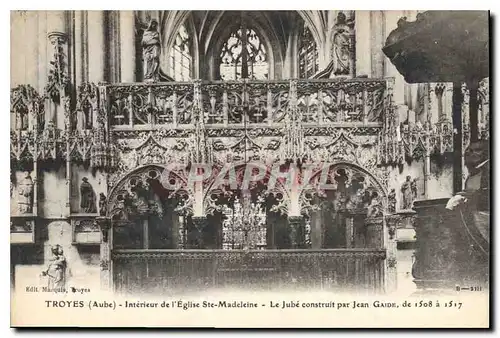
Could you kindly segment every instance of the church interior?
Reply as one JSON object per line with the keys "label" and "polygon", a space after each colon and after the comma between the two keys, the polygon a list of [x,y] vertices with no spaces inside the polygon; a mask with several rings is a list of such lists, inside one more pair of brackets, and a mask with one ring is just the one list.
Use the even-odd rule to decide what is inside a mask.
{"label": "church interior", "polygon": [[[17,11],[11,13],[11,131],[10,135],[11,285],[15,289],[38,283],[55,287],[77,285],[134,294],[235,286],[250,288],[315,288],[329,290],[366,290],[370,292],[411,292],[436,280],[447,280],[441,272],[455,273],[445,239],[456,238],[444,230],[434,239],[421,228],[435,221],[428,214],[436,201],[446,201],[462,189],[469,173],[463,157],[472,141],[489,141],[489,76],[467,83],[447,80],[409,81],[400,73],[399,65],[386,55],[399,38],[390,32],[432,19],[417,11],[363,11],[341,10],[260,11],[67,11]],[[189,175],[194,165],[204,164],[219,174],[229,163],[238,181],[243,181],[250,163],[261,165],[262,179],[244,187],[214,183],[213,175],[191,185]],[[311,167],[310,177],[300,187],[283,184],[270,169],[274,164],[284,171],[294,168],[302,174]],[[324,191],[315,187],[324,178],[332,188]],[[426,262],[435,275],[418,270]],[[172,163],[179,169],[166,172]],[[457,142],[457,124],[461,129]]]}

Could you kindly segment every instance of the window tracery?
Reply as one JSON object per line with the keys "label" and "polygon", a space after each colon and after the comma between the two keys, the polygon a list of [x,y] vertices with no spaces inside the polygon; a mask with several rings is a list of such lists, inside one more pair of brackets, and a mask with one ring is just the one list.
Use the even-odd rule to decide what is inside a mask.
{"label": "window tracery", "polygon": [[177,81],[187,81],[191,79],[192,73],[191,37],[187,28],[183,23],[179,29],[170,52],[169,63],[169,70],[172,77]]}
{"label": "window tracery", "polygon": [[[240,27],[236,32],[231,33],[228,39],[224,43],[220,55],[220,76],[222,80],[237,80],[242,78],[242,69],[244,60],[242,59],[243,43],[243,31]],[[245,30],[247,44],[246,44],[248,59],[248,75],[250,79],[259,80],[266,80],[269,76],[269,65],[267,52],[262,40],[252,27]]]}
{"label": "window tracery", "polygon": [[303,30],[299,39],[299,78],[309,78],[317,72],[319,67],[318,50],[316,43],[312,34],[307,26],[304,26]]}

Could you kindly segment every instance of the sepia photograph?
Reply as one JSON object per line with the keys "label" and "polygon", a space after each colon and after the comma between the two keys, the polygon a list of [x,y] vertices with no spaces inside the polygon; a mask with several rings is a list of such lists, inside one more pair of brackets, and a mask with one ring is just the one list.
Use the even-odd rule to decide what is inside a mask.
{"label": "sepia photograph", "polygon": [[366,327],[489,328],[491,280],[490,201],[490,11],[438,10],[331,10],[11,10],[10,17],[10,274],[11,327],[198,327],[359,328]]}

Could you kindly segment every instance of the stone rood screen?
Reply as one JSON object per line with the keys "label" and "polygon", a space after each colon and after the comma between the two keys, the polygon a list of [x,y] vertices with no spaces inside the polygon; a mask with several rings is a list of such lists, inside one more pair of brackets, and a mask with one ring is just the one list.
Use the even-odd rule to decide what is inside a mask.
{"label": "stone rood screen", "polygon": [[[486,26],[487,11],[469,21],[464,11],[457,22],[452,11],[417,16],[417,11],[309,10],[189,10],[17,11],[11,12],[10,167],[10,260],[12,325],[134,326],[273,327],[429,327],[486,326],[488,321],[489,257],[489,78],[474,79],[474,83],[407,83],[398,65],[450,66],[442,70],[465,67],[473,73],[485,74],[487,59],[481,58],[480,72],[458,61],[488,50],[487,39],[475,39],[471,34]],[[434,62],[417,56],[430,50],[436,52]],[[457,53],[448,56],[445,47],[457,44]],[[474,53],[461,45],[473,42]]]}
{"label": "stone rood screen", "polygon": [[[280,81],[239,81],[175,83],[165,83],[149,85],[130,84],[110,85],[105,87],[109,108],[109,120],[111,125],[121,128],[140,126],[169,125],[173,127],[193,124],[201,118],[207,126],[211,125],[258,124],[271,125],[284,123],[288,120],[296,120],[306,124],[341,123],[355,123],[362,124],[382,122],[384,113],[390,103],[387,96],[387,82],[383,80],[354,79],[356,80],[302,80]],[[201,116],[193,116],[197,112]],[[293,112],[297,116],[290,116]]]}

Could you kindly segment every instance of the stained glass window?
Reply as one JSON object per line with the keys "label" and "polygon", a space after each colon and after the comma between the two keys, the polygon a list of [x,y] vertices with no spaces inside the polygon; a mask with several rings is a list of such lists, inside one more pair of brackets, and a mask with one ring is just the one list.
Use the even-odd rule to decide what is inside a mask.
{"label": "stained glass window", "polygon": [[173,46],[171,50],[169,64],[169,68],[171,76],[177,81],[187,81],[191,79],[191,73],[192,57],[190,51],[190,43],[191,45],[190,36],[185,25],[182,25],[179,30],[175,39]]}
{"label": "stained glass window", "polygon": [[[236,80],[241,78],[242,66],[242,30],[241,28],[232,33],[226,42],[224,42],[220,56],[221,60],[220,69],[220,76],[222,80]],[[262,40],[252,28],[246,28],[248,59],[248,74],[250,79],[254,79],[263,80],[268,79],[269,74],[269,66],[267,57],[267,53]]]}
{"label": "stained glass window", "polygon": [[299,78],[308,78],[315,74],[318,70],[318,50],[314,39],[310,31],[305,25],[299,40]]}

